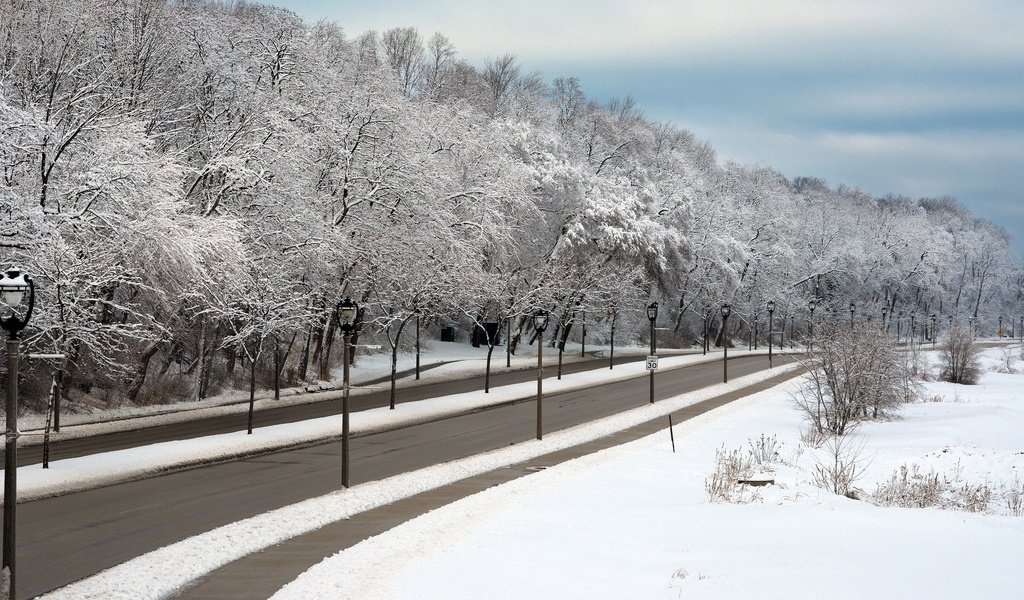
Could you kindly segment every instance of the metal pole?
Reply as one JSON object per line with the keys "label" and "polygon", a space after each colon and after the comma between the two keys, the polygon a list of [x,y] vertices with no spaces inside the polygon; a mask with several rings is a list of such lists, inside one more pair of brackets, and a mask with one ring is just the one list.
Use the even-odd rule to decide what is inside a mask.
{"label": "metal pole", "polygon": [[616,314],[613,310],[611,317],[610,345],[609,362],[609,369],[612,370],[614,365],[614,351],[615,343],[614,345],[615,333],[615,322]]}
{"label": "metal pole", "polygon": [[[655,325],[653,319],[650,322],[650,348],[652,356],[656,355]],[[654,404],[654,370],[652,369],[649,373],[650,403],[650,404]]]}
{"label": "metal pole", "polygon": [[707,311],[703,316],[703,334],[702,347],[703,351],[702,354],[705,355],[707,354],[708,346],[708,324]]}
{"label": "metal pole", "polygon": [[506,343],[506,367],[509,368],[510,367],[511,347],[511,316],[506,319],[507,328]]}
{"label": "metal pole", "polygon": [[723,331],[722,335],[723,351],[723,383],[727,383],[728,381],[727,361],[728,357],[728,345],[727,316],[723,316]]}
{"label": "metal pole", "polygon": [[537,404],[536,408],[537,412],[536,425],[536,440],[542,440],[542,391],[543,369],[543,332],[538,330],[538,368],[537,391]]}
{"label": "metal pole", "polygon": [[349,453],[350,421],[350,379],[349,360],[350,332],[343,332],[343,415],[342,448],[342,485],[346,488],[350,487],[350,457]]}
{"label": "metal pole", "polygon": [[585,352],[586,328],[585,311],[581,317],[582,321],[581,325],[582,329],[581,336],[581,358],[585,357],[586,353]]}
{"label": "metal pole", "polygon": [[418,315],[416,317],[416,354],[415,375],[415,379],[418,380],[420,379],[420,319]]}
{"label": "metal pole", "polygon": [[769,329],[768,333],[769,349],[769,367],[772,368],[773,366],[773,357],[772,352],[773,344],[772,333],[773,315],[773,311],[769,311]]}
{"label": "metal pole", "polygon": [[9,587],[7,591],[7,598],[15,598],[15,554],[16,550],[15,535],[17,495],[17,449],[18,373],[19,341],[16,334],[12,332],[7,342],[8,386],[6,409],[6,426],[3,519],[3,557],[2,568],[8,572]]}

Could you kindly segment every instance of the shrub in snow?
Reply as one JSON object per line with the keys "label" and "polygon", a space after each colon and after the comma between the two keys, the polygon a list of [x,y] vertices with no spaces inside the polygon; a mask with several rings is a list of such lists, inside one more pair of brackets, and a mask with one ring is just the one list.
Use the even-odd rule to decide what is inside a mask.
{"label": "shrub in snow", "polygon": [[779,452],[781,445],[778,441],[775,435],[767,436],[762,433],[759,438],[752,440],[748,440],[748,453],[754,465],[758,470],[765,471],[772,471],[772,465],[781,462],[781,457]]}
{"label": "shrub in snow", "polygon": [[1024,484],[1016,477],[1014,483],[1003,492],[1003,497],[1007,513],[1014,516],[1024,516]]}
{"label": "shrub in snow", "polygon": [[981,349],[977,344],[970,329],[955,325],[950,329],[945,341],[941,347],[941,363],[942,367],[940,378],[945,381],[961,384],[976,384],[981,374],[980,357]]}
{"label": "shrub in snow", "polygon": [[814,484],[819,487],[830,491],[838,495],[852,496],[853,485],[863,474],[868,462],[863,455],[864,443],[854,438],[833,435],[823,443],[824,455],[817,457],[813,475]]}
{"label": "shrub in snow", "polygon": [[1010,349],[1002,349],[999,361],[993,366],[992,370],[995,372],[1007,374],[1014,374],[1019,372],[1014,365],[1017,359],[1012,350]]}
{"label": "shrub in snow", "polygon": [[780,454],[781,446],[775,435],[767,436],[761,433],[760,438],[749,440],[747,449],[726,450],[724,446],[716,450],[715,463],[715,471],[706,479],[705,488],[711,502],[745,503],[760,500],[759,494],[749,486],[741,482],[756,478],[759,474],[774,473],[774,466],[783,462]]}
{"label": "shrub in snow", "polygon": [[750,478],[754,471],[754,463],[750,454],[739,449],[728,451],[724,446],[716,451],[715,460],[715,470],[706,480],[705,486],[710,502],[751,502],[758,498],[757,494],[739,483],[740,480]]}
{"label": "shrub in snow", "polygon": [[916,398],[919,389],[912,379],[907,365],[884,334],[875,327],[866,324],[856,327],[834,323],[821,326],[821,335],[816,337],[814,346],[800,362],[809,372],[793,397],[815,430],[822,433],[842,435],[859,420],[885,417],[898,405]]}
{"label": "shrub in snow", "polygon": [[[950,475],[937,473],[933,471],[923,472],[917,464],[909,466],[903,464],[890,476],[889,480],[879,485],[872,497],[875,503],[884,506],[895,506],[907,508],[919,508],[934,507],[971,512],[987,512],[991,510],[998,491],[990,482],[974,483],[962,481],[959,470]],[[1022,490],[1019,480],[1002,492],[1008,514],[1021,515]]]}

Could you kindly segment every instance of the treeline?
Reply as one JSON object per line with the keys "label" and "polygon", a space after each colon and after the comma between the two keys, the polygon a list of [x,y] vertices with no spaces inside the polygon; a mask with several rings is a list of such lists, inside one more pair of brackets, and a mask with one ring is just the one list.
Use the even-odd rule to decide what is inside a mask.
{"label": "treeline", "polygon": [[648,119],[630,97],[600,104],[586,97],[577,79],[563,76],[550,82],[523,70],[511,53],[475,66],[464,61],[443,33],[426,37],[412,27],[351,35],[332,22],[307,23],[285,10],[243,3],[149,0],[0,0],[0,261],[21,266],[37,283],[36,313],[25,339],[30,349],[64,353],[65,390],[101,388],[117,400],[137,401],[154,390],[202,398],[232,379],[238,366],[262,363],[290,381],[326,380],[339,355],[334,308],[346,295],[359,303],[360,332],[394,348],[406,342],[412,318],[436,325],[513,321],[513,344],[532,341],[528,317],[539,307],[552,312],[555,340],[564,340],[584,316],[594,331],[615,317],[619,334],[644,335],[646,303],[656,299],[682,341],[692,341],[723,302],[734,306],[730,323],[745,329],[771,299],[778,318],[804,319],[809,299],[881,318],[881,309],[978,318],[992,328],[998,317],[1019,314],[1024,275],[1002,228],[975,217],[953,199],[876,198],[859,190],[807,178],[791,180],[768,168],[719,163],[712,148],[690,132]]}

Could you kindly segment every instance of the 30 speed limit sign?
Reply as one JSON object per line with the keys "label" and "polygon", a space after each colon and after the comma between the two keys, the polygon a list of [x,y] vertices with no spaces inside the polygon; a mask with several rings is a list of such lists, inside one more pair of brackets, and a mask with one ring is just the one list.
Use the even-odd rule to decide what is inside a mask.
{"label": "30 speed limit sign", "polygon": [[646,357],[646,369],[650,371],[657,370],[658,368],[658,356],[652,355]]}

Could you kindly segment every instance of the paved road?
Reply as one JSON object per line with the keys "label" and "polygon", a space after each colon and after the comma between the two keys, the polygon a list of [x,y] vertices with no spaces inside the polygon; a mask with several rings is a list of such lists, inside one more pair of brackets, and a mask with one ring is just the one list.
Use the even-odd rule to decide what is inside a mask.
{"label": "paved road", "polygon": [[[233,415],[220,415],[189,421],[69,440],[51,441],[50,454],[51,461],[174,440],[180,440],[245,430],[247,419],[245,412]],[[260,427],[341,414],[340,393],[328,399],[302,404],[259,410],[254,417],[254,427]],[[397,389],[396,397],[398,403],[408,402],[446,395],[483,390],[484,379],[482,375],[464,379],[438,382]],[[491,388],[535,380],[537,370],[530,368],[508,371],[496,356],[492,364]],[[382,391],[366,394],[352,395],[351,410],[357,411],[389,405],[390,398],[387,381],[375,383],[382,387]],[[563,376],[607,366],[610,361],[606,358],[582,360],[563,364]],[[42,445],[23,447],[18,447],[18,466],[42,463]],[[644,356],[615,356],[614,363],[618,365],[642,361]],[[545,365],[545,376],[553,375],[555,367]],[[0,461],[4,453],[0,447]]]}
{"label": "paved road", "polygon": [[[340,442],[265,455],[18,505],[18,598],[28,598],[84,577],[143,553],[218,526],[340,488]],[[355,438],[351,442],[353,483],[366,482],[531,439],[535,432],[535,403],[526,401],[433,422]],[[549,432],[647,403],[649,385],[645,377],[544,398],[545,430]],[[656,378],[656,398],[664,398],[720,382],[722,365],[719,361],[660,373]],[[764,356],[730,358],[730,377],[738,377],[768,367]]]}

